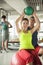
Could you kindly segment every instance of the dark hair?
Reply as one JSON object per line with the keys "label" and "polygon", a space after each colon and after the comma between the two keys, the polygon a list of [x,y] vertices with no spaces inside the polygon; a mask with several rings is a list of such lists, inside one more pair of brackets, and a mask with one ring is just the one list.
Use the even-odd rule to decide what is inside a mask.
{"label": "dark hair", "polygon": [[27,20],[25,21],[30,21],[26,18],[23,18],[22,21]]}
{"label": "dark hair", "polygon": [[35,24],[35,19],[33,15],[32,17],[31,15],[30,20],[34,21]]}
{"label": "dark hair", "polygon": [[31,18],[34,19],[34,16],[32,16],[31,15],[30,20]]}
{"label": "dark hair", "polygon": [[4,15],[1,17],[5,19],[7,17]]}

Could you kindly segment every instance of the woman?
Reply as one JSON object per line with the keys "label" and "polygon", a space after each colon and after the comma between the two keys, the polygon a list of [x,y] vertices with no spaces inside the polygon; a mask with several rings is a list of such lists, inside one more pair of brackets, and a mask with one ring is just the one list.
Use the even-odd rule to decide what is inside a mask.
{"label": "woman", "polygon": [[[34,46],[32,44],[32,34],[39,28],[40,24],[39,20],[34,12],[33,15],[36,21],[36,26],[32,27],[34,28],[30,30],[26,30],[28,29],[29,21],[27,18],[24,18],[25,14],[23,12],[22,14],[16,21],[16,25],[17,31],[19,35],[20,42],[20,46],[19,51],[20,49],[19,54],[25,61],[26,63],[26,65],[33,65],[33,61],[35,60],[33,60],[35,53],[37,55],[34,51]],[[21,19],[21,29],[20,29],[18,24]]]}

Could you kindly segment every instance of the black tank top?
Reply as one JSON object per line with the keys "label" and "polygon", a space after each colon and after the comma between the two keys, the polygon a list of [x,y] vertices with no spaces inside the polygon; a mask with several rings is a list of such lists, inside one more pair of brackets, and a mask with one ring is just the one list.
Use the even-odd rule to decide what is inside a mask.
{"label": "black tank top", "polygon": [[[38,40],[37,36],[38,32],[36,31],[35,31],[32,36],[32,43],[34,47],[37,47],[38,46],[38,42],[37,44]],[[32,29],[28,27],[28,30]]]}

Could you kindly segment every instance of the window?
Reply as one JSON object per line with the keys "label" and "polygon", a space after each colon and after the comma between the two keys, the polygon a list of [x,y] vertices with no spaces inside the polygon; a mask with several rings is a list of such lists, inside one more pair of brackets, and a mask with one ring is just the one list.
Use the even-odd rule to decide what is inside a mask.
{"label": "window", "polygon": [[43,21],[41,22],[40,23],[40,29],[38,33],[38,41],[39,39],[42,40],[43,36]]}

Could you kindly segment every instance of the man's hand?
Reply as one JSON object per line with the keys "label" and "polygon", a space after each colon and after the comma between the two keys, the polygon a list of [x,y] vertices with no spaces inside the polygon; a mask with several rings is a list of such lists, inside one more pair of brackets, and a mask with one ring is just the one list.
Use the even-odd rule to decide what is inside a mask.
{"label": "man's hand", "polygon": [[33,16],[36,16],[36,12],[35,13],[34,11]]}

